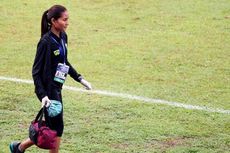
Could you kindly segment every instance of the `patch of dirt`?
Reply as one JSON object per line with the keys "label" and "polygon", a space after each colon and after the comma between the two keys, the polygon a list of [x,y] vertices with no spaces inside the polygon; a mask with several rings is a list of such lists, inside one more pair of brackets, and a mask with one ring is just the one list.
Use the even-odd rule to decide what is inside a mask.
{"label": "patch of dirt", "polygon": [[171,148],[179,146],[191,146],[191,145],[190,141],[194,139],[190,137],[171,137],[173,138],[168,138],[164,140],[161,140],[153,139],[148,142],[145,147],[148,148],[154,148],[159,149],[163,151],[164,150],[168,150],[166,149]]}
{"label": "patch of dirt", "polygon": [[[152,139],[148,141],[143,145],[136,145],[136,147],[144,149],[149,149],[153,148],[161,151],[162,153],[167,151],[168,149],[173,148],[179,146],[191,146],[191,141],[195,138],[189,137],[170,137],[170,138],[163,139],[165,140]],[[129,148],[130,147],[134,147],[133,144],[126,143],[124,142],[125,143],[110,144],[111,147],[117,149],[124,150]]]}

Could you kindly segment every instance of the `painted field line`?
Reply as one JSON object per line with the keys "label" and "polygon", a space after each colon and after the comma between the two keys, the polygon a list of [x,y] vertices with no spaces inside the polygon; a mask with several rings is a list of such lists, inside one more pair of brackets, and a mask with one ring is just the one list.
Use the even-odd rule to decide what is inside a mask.
{"label": "painted field line", "polygon": [[[162,104],[170,106],[193,110],[198,110],[210,112],[214,112],[226,114],[230,114],[230,110],[226,110],[217,108],[211,108],[203,106],[199,106],[195,105],[185,104],[177,102],[168,101],[159,99],[155,99],[146,97],[139,96],[128,94],[111,92],[107,91],[97,90],[86,90],[79,88],[68,86],[63,86],[63,88],[68,90],[80,92],[90,93],[95,94],[108,96],[121,98],[133,100],[141,101],[149,103]],[[0,76],[0,80],[2,80],[14,82],[30,84],[34,84],[32,80],[28,80],[15,78]]]}

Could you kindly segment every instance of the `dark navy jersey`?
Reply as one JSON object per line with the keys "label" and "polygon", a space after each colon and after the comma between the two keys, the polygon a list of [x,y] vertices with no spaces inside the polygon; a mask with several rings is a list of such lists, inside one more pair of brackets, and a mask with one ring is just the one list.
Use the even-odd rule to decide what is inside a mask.
{"label": "dark navy jersey", "polygon": [[52,90],[55,88],[62,88],[62,84],[58,82],[54,81],[54,78],[56,71],[58,63],[64,63],[69,66],[69,70],[68,74],[75,80],[79,82],[82,78],[82,77],[72,66],[69,62],[67,56],[68,52],[67,47],[67,36],[65,32],[60,33],[60,38],[58,37],[50,31],[49,31],[42,37],[38,43],[37,48],[37,50],[33,66],[32,73],[33,78],[35,87],[35,92],[40,100],[44,97],[47,96],[51,96]]}

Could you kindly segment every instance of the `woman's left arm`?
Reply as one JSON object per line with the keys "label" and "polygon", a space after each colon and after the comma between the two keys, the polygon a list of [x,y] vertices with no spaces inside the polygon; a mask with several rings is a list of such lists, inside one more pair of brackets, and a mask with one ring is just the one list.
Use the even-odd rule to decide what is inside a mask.
{"label": "woman's left arm", "polygon": [[68,73],[75,81],[79,82],[82,81],[80,80],[84,78],[82,77],[81,74],[78,73],[72,66],[69,62],[70,61],[66,60],[66,65],[70,66],[69,67],[69,72]]}
{"label": "woman's left arm", "polygon": [[[69,62],[67,57],[67,53],[66,55],[66,63],[69,67],[69,71],[68,73],[75,81],[79,82],[84,86],[85,86],[87,90],[91,90],[92,88],[91,84],[82,77],[82,75],[77,72],[72,66]],[[66,43],[68,43],[68,38],[65,32],[64,35]]]}
{"label": "woman's left arm", "polygon": [[92,88],[91,84],[82,77],[81,74],[78,73],[72,66],[69,62],[70,61],[66,60],[66,64],[69,66],[69,70],[68,74],[75,80],[79,82],[84,86],[85,86],[85,87],[87,90],[91,90]]}

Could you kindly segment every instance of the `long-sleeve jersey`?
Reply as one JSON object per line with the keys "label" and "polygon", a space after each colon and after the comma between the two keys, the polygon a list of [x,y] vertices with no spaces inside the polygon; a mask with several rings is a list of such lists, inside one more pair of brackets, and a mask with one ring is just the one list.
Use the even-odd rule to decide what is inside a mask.
{"label": "long-sleeve jersey", "polygon": [[[58,82],[54,81],[54,78],[56,71],[58,63],[64,63],[69,66],[69,70],[68,74],[75,80],[79,82],[82,78],[81,74],[78,73],[72,66],[69,62],[67,56],[67,37],[66,33],[62,32],[60,35],[60,38],[58,37],[50,31],[49,31],[42,37],[38,43],[37,48],[37,50],[32,70],[32,75],[34,82],[35,88],[35,92],[41,102],[42,98],[51,94],[52,89],[57,88],[62,88],[63,84]],[[59,49],[61,45],[62,49]],[[64,50],[65,52],[62,51]]]}

